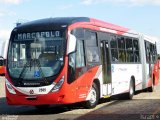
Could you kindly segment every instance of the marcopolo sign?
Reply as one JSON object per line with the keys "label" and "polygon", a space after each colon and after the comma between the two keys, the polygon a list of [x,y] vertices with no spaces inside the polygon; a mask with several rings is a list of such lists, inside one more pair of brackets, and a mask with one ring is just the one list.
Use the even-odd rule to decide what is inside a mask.
{"label": "marcopolo sign", "polygon": [[42,38],[48,38],[59,37],[63,36],[60,34],[60,31],[47,31],[45,32],[39,32],[25,33],[20,33],[16,36],[17,38],[17,40],[25,40],[29,39]]}

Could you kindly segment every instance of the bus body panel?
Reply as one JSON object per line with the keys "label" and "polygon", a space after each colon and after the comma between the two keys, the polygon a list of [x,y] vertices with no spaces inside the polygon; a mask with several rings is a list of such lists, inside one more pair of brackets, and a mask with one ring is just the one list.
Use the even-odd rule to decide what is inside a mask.
{"label": "bus body panel", "polygon": [[[130,82],[130,81],[132,78],[132,76],[135,80],[135,89],[138,90],[142,89],[142,73],[141,68],[142,70],[142,65],[140,64],[112,64],[112,74],[113,92],[114,96],[116,94],[125,93],[127,91],[128,93]],[[118,86],[120,87],[117,87]]]}

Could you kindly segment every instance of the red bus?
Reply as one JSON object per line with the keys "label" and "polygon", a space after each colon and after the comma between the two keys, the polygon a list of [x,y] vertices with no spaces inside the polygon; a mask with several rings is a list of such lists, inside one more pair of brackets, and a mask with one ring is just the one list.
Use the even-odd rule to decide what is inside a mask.
{"label": "red bus", "polygon": [[104,98],[119,94],[124,94],[126,99],[131,99],[137,90],[147,89],[152,93],[154,86],[158,84],[158,65],[156,55],[157,55],[156,48],[156,41],[144,35],[126,28],[116,25],[91,18],[83,17],[66,17],[62,18],[51,18],[38,20],[22,24],[14,28],[11,34],[9,44],[6,68],[6,98],[9,105],[31,105],[39,108],[53,104],[67,104],[79,102],[84,102],[86,108],[92,108],[96,106],[100,98]]}
{"label": "red bus", "polygon": [[5,75],[5,60],[1,55],[0,58],[0,75]]}

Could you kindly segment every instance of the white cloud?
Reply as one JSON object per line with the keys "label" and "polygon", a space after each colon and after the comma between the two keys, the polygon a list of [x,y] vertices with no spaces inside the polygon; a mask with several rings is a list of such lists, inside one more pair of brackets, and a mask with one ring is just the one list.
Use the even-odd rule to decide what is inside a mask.
{"label": "white cloud", "polygon": [[83,0],[82,3],[82,4],[87,5],[93,4],[95,1],[93,0]]}
{"label": "white cloud", "polygon": [[8,40],[10,36],[11,30],[3,29],[5,30],[1,29],[0,32],[0,41],[3,40],[3,41]]}
{"label": "white cloud", "polygon": [[68,4],[70,5],[65,5],[60,7],[59,9],[62,10],[67,10],[73,7],[73,4]]}
{"label": "white cloud", "polygon": [[159,6],[160,4],[160,0],[82,0],[82,2],[81,3],[85,5],[97,4],[101,3],[105,3],[120,4],[133,6],[137,6],[150,5],[155,5]]}
{"label": "white cloud", "polygon": [[11,4],[15,4],[15,5],[19,4],[24,0],[0,0],[0,3]]}

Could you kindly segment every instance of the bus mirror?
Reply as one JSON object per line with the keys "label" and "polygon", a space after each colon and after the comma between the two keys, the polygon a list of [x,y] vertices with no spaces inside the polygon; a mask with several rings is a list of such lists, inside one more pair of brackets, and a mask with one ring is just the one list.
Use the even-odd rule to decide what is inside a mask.
{"label": "bus mirror", "polygon": [[68,39],[67,50],[67,54],[74,52],[76,47],[76,37],[74,35],[70,34],[69,33]]}

